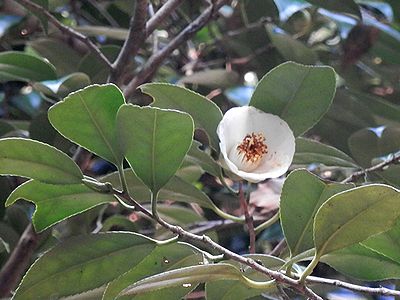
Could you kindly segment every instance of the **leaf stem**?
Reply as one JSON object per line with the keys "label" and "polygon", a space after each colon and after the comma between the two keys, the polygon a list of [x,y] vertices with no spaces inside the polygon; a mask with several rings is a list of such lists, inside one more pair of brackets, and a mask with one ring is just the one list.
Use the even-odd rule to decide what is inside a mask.
{"label": "leaf stem", "polygon": [[126,179],[123,167],[123,166],[122,162],[121,165],[117,167],[118,172],[121,185],[123,194],[124,193],[129,193],[129,191],[127,185]]}
{"label": "leaf stem", "polygon": [[278,212],[269,219],[261,224],[259,225],[254,229],[256,234],[257,234],[264,230],[268,228],[279,220],[280,216],[279,210]]}
{"label": "leaf stem", "polygon": [[317,265],[319,261],[319,257],[315,254],[311,262],[306,268],[302,274],[299,280],[299,283],[304,284],[306,280],[307,276],[308,276],[312,273],[314,269]]}

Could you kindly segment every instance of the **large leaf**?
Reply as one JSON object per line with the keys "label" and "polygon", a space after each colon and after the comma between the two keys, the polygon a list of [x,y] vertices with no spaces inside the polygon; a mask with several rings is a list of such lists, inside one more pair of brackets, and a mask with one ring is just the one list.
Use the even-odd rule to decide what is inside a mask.
{"label": "large leaf", "polygon": [[352,0],[337,0],[333,1],[319,0],[308,0],[306,1],[314,5],[330,10],[338,12],[351,14],[355,15],[361,19],[361,15],[360,10],[357,4]]}
{"label": "large leaf", "polygon": [[326,67],[306,66],[290,62],[280,65],[269,72],[261,79],[256,88],[249,105],[257,108],[263,111],[277,115],[286,121],[297,137],[316,124],[327,111],[331,104],[335,91],[335,73],[332,68]]}
{"label": "large leaf", "polygon": [[189,113],[193,118],[196,128],[204,129],[208,136],[209,137],[211,146],[215,149],[219,149],[219,140],[216,131],[218,125],[222,118],[222,114],[218,106],[208,99],[203,96],[185,88],[169,84],[155,83],[151,83],[149,84],[145,84],[140,87],[143,92],[150,95],[154,98],[153,106],[161,108],[177,109]]}
{"label": "large leaf", "polygon": [[198,264],[203,261],[200,253],[194,251],[194,248],[184,243],[176,243],[178,244],[173,244],[158,246],[151,251],[141,262],[127,272],[108,284],[103,295],[103,300],[110,300],[115,299],[121,291],[128,287],[132,284],[146,277],[178,268]]}
{"label": "large leaf", "polygon": [[116,117],[118,109],[125,101],[121,92],[114,84],[108,84],[104,85],[93,85],[71,94],[62,101],[51,107],[48,113],[50,122],[63,136],[104,158],[118,166],[122,163],[123,157],[122,153],[119,148],[116,135]]}
{"label": "large leaf", "polygon": [[315,216],[319,208],[332,196],[355,186],[351,184],[325,183],[316,176],[305,170],[297,170],[290,173],[285,182],[282,191],[280,205],[280,217],[283,231],[292,256],[295,256],[314,247],[313,236],[313,225]]}
{"label": "large leaf", "polygon": [[238,280],[246,283],[247,280],[236,267],[229,264],[219,263],[221,264],[202,265],[187,267],[166,272],[147,278],[134,284],[123,291],[121,295],[127,295],[132,296],[141,295],[172,287],[185,287],[189,288],[203,282],[207,282],[219,280]]}
{"label": "large leaf", "polygon": [[315,217],[314,228],[314,239],[317,258],[325,254],[338,250],[365,240],[369,237],[388,230],[392,228],[397,220],[400,216],[400,192],[396,189],[390,186],[377,184],[373,184],[355,188],[335,195],[325,202],[318,211]]}
{"label": "large leaf", "polygon": [[362,245],[375,251],[399,263],[400,266],[400,219],[395,226],[390,230],[380,234],[371,237],[361,243]]}
{"label": "large leaf", "polygon": [[144,183],[151,189],[153,193],[157,193],[169,180],[173,176],[180,166],[191,145],[193,136],[194,128],[193,121],[189,114],[173,110],[167,110],[151,107],[141,107],[128,104],[123,106],[118,110],[117,123],[118,127],[119,141],[124,152],[125,156],[133,170]]}
{"label": "large leaf", "polygon": [[[31,267],[26,274],[16,292],[14,299],[58,299],[98,288],[104,285],[138,265],[143,259],[147,257],[156,246],[156,242],[143,236],[136,234],[119,232],[117,233],[110,233],[81,236],[62,242],[40,257]],[[162,256],[159,261],[161,263],[163,259]]]}
{"label": "large leaf", "polygon": [[296,139],[296,150],[295,155],[293,160],[293,164],[302,165],[307,165],[315,163],[323,164],[327,166],[334,166],[350,168],[356,168],[357,166],[353,159],[343,152],[335,148],[311,139],[301,138],[300,137]]}
{"label": "large leaf", "polygon": [[65,219],[85,211],[98,205],[112,202],[116,200],[112,194],[100,193],[94,191],[83,184],[65,184],[61,185],[49,184],[33,180],[30,180],[16,188],[9,196],[6,202],[6,206],[13,204],[16,200],[23,199],[32,202],[37,206],[33,218],[33,223],[36,230],[41,231]]}
{"label": "large leaf", "polygon": [[360,280],[369,281],[375,281],[389,279],[400,278],[400,262],[391,259],[377,252],[367,248],[359,244],[355,244],[344,249],[325,255],[321,258],[321,261],[328,264],[339,272]]}
{"label": "large leaf", "polygon": [[33,81],[54,80],[57,76],[55,72],[55,67],[51,64],[43,59],[21,52],[13,51],[9,51],[0,53],[0,82],[15,80],[26,81]]}
{"label": "large leaf", "polygon": [[18,138],[8,138],[0,140],[0,174],[5,175],[13,175],[31,178],[48,183],[60,184],[80,183],[83,176],[78,166],[65,154],[59,150],[49,145],[33,140]]}

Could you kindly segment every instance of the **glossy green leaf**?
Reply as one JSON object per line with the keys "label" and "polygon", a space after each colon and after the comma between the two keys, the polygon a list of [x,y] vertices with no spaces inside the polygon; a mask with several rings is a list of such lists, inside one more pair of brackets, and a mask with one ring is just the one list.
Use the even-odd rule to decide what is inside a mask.
{"label": "glossy green leaf", "polygon": [[[211,299],[228,300],[232,299],[239,300],[244,300],[254,296],[260,295],[260,294],[272,296],[278,292],[274,285],[265,289],[258,289],[252,288],[240,281],[226,279],[228,280],[211,281],[206,283],[206,291],[207,299]],[[246,257],[250,258],[262,263],[263,266],[273,270],[279,270],[284,264],[286,262],[279,258],[266,255],[257,254],[253,255],[246,255]],[[265,281],[269,279],[266,276],[248,267],[231,260],[223,263],[228,263],[238,268],[242,271],[242,275],[247,277],[255,281]]]}
{"label": "glossy green leaf", "polygon": [[74,73],[55,80],[48,80],[35,83],[33,86],[36,90],[41,92],[44,94],[49,96],[62,98],[68,95],[69,93],[85,87],[90,84],[90,78],[86,74],[82,73]]}
{"label": "glossy green leaf", "polygon": [[280,205],[280,216],[282,228],[292,257],[301,253],[314,247],[313,236],[313,225],[315,216],[319,208],[332,196],[355,186],[351,184],[326,183],[308,171],[300,169],[293,171],[286,179],[282,191]]}
{"label": "glossy green leaf", "polygon": [[266,27],[269,37],[272,43],[283,57],[287,60],[309,65],[314,64],[318,61],[318,56],[314,50],[307,46],[302,42],[295,39],[291,36],[278,27],[269,23]]}
{"label": "glossy green leaf", "polygon": [[124,290],[121,294],[132,296],[140,295],[167,288],[174,287],[185,287],[189,288],[203,282],[215,281],[224,279],[227,280],[241,280],[245,282],[245,278],[238,269],[231,265],[220,263],[221,264],[202,265],[187,267],[166,272],[153,276],[147,278],[132,285]]}
{"label": "glossy green leaf", "polygon": [[36,230],[41,231],[65,219],[83,212],[98,205],[112,202],[116,200],[112,194],[100,193],[96,192],[83,184],[65,184],[61,185],[49,184],[33,180],[30,180],[19,186],[11,193],[6,202],[6,207],[21,199],[32,202],[37,206],[33,218],[33,223]]}
{"label": "glossy green leaf", "polygon": [[389,258],[399,263],[400,266],[400,219],[395,226],[390,230],[380,234],[371,237],[360,243],[364,246]]}
{"label": "glossy green leaf", "polygon": [[[160,191],[158,197],[158,201],[162,201],[171,200],[186,203],[195,203],[205,208],[214,209],[215,206],[205,193],[204,193],[191,184],[174,175]],[[124,172],[126,178],[128,189],[134,199],[140,202],[150,202],[151,196],[149,189],[130,169],[126,169]],[[103,182],[109,182],[116,188],[121,188],[121,186],[118,173],[116,172],[105,176],[100,180]]]}
{"label": "glossy green leaf", "polygon": [[122,106],[118,112],[117,121],[119,141],[124,152],[125,156],[133,170],[144,183],[151,189],[153,193],[157,193],[170,179],[178,169],[191,145],[193,136],[194,128],[193,121],[189,114],[173,110],[167,110],[151,107],[141,107],[128,104]]}
{"label": "glossy green leaf", "polygon": [[215,149],[219,149],[219,140],[216,131],[218,125],[222,118],[222,113],[216,104],[203,96],[185,88],[174,85],[158,83],[151,83],[149,84],[145,84],[140,87],[143,93],[148,94],[153,97],[154,101],[152,105],[160,108],[175,109],[189,113],[192,117],[196,127],[204,130],[207,134],[209,138],[211,146]]}
{"label": "glossy green leaf", "polygon": [[210,154],[205,151],[204,151],[199,148],[201,145],[198,141],[194,140],[191,147],[188,152],[185,159],[186,160],[193,163],[198,165],[206,172],[216,177],[220,176],[221,169],[220,165],[212,158]]}
{"label": "glossy green leaf", "polygon": [[31,178],[47,183],[60,184],[80,183],[83,176],[78,166],[65,154],[59,150],[49,145],[33,140],[18,138],[8,138],[0,140],[0,174],[5,175],[13,175]]}
{"label": "glossy green leaf", "polygon": [[102,298],[104,300],[112,300],[116,298],[120,292],[134,283],[146,277],[178,268],[192,265],[196,265],[203,261],[200,252],[195,252],[194,248],[184,243],[175,243],[177,244],[161,245],[156,247],[138,264],[127,272],[108,284]]}
{"label": "glossy green leaf", "polygon": [[36,81],[51,80],[56,79],[57,76],[55,71],[55,67],[51,64],[43,59],[22,52],[14,51],[8,51],[0,53],[0,81],[2,82],[14,80],[27,81]]}
{"label": "glossy green leaf", "polygon": [[396,189],[390,186],[377,184],[373,184],[355,188],[335,195],[323,204],[316,214],[314,224],[314,239],[317,257],[346,247],[355,244],[364,240],[371,236],[387,231],[393,227],[396,221],[400,216],[400,192]]}
{"label": "glossy green leaf", "polygon": [[185,181],[191,183],[197,182],[204,173],[204,171],[201,167],[196,164],[193,164],[187,160],[186,156],[185,159],[181,167],[176,173],[175,175]]}
{"label": "glossy green leaf", "polygon": [[359,244],[355,244],[344,249],[325,255],[321,258],[322,262],[326,263],[338,271],[349,276],[360,280],[369,281],[378,281],[389,279],[396,279],[400,278],[400,263],[389,258],[379,253],[365,247]]}
{"label": "glossy green leaf", "polygon": [[325,9],[343,13],[346,13],[355,15],[361,19],[361,15],[360,10],[357,4],[352,0],[337,0],[333,1],[319,0],[308,0],[306,1],[312,4]]}
{"label": "glossy green leaf", "polygon": [[119,108],[125,101],[121,92],[114,84],[108,84],[104,85],[93,85],[73,93],[50,108],[48,113],[50,122],[63,136],[102,157],[118,166],[122,163],[123,157],[117,141],[116,126],[116,116]]}
{"label": "glossy green leaf", "polygon": [[272,70],[263,77],[258,84],[252,97],[249,105],[257,108],[265,112],[274,114],[279,116],[286,121],[293,131],[295,136],[299,136],[316,124],[327,111],[331,105],[336,87],[335,73],[331,67],[313,66],[306,66],[291,62],[280,65]]}
{"label": "glossy green leaf", "polygon": [[14,297],[15,300],[22,299],[27,300],[32,299],[42,299],[61,298],[77,294],[98,288],[108,283],[131,269],[140,263],[143,259],[147,257],[156,246],[155,242],[141,235],[120,232],[80,236],[68,240],[59,244],[43,255],[31,266],[18,288]]}
{"label": "glossy green leaf", "polygon": [[296,140],[296,150],[295,155],[293,160],[293,164],[300,165],[307,165],[315,163],[322,164],[328,166],[333,166],[349,168],[356,168],[357,165],[352,158],[343,152],[333,147],[319,142],[314,140],[299,137]]}

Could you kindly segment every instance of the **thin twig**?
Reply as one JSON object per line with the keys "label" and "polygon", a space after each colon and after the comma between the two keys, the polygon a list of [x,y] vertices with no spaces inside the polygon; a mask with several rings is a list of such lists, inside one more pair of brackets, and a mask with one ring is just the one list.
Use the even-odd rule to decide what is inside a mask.
{"label": "thin twig", "polygon": [[374,288],[362,286],[357,285],[345,282],[339,280],[323,278],[311,276],[308,276],[306,280],[309,283],[315,283],[331,285],[338,287],[340,287],[354,291],[371,295],[376,295],[393,296],[400,297],[400,291],[394,290],[389,289],[384,287]]}
{"label": "thin twig", "polygon": [[198,31],[204,27],[209,21],[213,16],[216,11],[221,7],[229,1],[227,0],[221,0],[216,3],[210,6],[197,18],[186,27],[162,49],[158,52],[150,57],[147,62],[143,67],[129,83],[124,90],[124,94],[126,98],[129,98],[135,91],[137,87],[148,79],[158,68],[169,55],[183,43],[192,37]]}
{"label": "thin twig", "polygon": [[147,36],[146,29],[147,10],[148,2],[147,0],[136,0],[135,10],[133,15],[130,21],[130,25],[128,35],[120,52],[116,60],[112,65],[112,71],[110,77],[110,81],[118,83],[119,80],[129,62],[129,58],[136,55],[143,44]]}
{"label": "thin twig", "polygon": [[389,159],[364,170],[356,172],[351,175],[342,181],[342,183],[346,183],[353,182],[366,175],[369,173],[377,171],[381,171],[387,166],[394,164],[400,163],[400,152],[399,152],[395,154]]}
{"label": "thin twig", "polygon": [[245,221],[248,229],[249,237],[249,250],[250,254],[254,254],[255,252],[255,245],[256,237],[254,229],[254,225],[252,216],[250,215],[246,199],[243,189],[243,183],[239,181],[239,199],[241,207],[242,207],[243,213],[245,217]]}
{"label": "thin twig", "polygon": [[158,26],[161,23],[185,0],[169,0],[156,12],[152,18],[150,18],[146,25],[146,29],[147,35],[150,35]]}
{"label": "thin twig", "polygon": [[46,16],[49,22],[51,23],[63,33],[82,42],[102,61],[106,64],[109,69],[112,69],[112,66],[110,62],[107,58],[100,50],[88,37],[61,23],[48,11],[41,6],[29,0],[19,0],[23,5],[31,10],[35,11]]}
{"label": "thin twig", "polygon": [[286,241],[287,240],[283,239],[271,250],[271,252],[267,254],[271,256],[279,256],[284,249],[285,249],[286,245]]}

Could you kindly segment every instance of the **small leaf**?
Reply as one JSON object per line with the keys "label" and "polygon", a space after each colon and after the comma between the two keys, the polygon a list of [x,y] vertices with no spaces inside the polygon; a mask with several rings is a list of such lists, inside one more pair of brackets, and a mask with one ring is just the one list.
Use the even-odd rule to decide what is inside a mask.
{"label": "small leaf", "polygon": [[194,121],[196,129],[204,129],[208,136],[212,147],[217,150],[219,149],[219,140],[216,131],[218,125],[222,118],[222,113],[216,104],[203,96],[188,89],[174,85],[159,83],[151,83],[140,86],[142,92],[148,94],[153,97],[154,101],[151,106],[169,109],[176,109],[190,114]]}
{"label": "small leaf", "polygon": [[51,64],[43,59],[22,52],[14,51],[8,51],[0,53],[0,81],[2,82],[15,80],[26,81],[36,81],[51,80],[56,79],[55,67]]}
{"label": "small leaf", "polygon": [[334,11],[342,13],[345,13],[352,14],[360,18],[361,18],[361,15],[360,10],[357,4],[352,0],[337,0],[333,1],[315,0],[307,0],[307,2],[325,9]]}
{"label": "small leaf", "polygon": [[37,206],[33,218],[33,222],[34,226],[37,231],[42,231],[55,224],[65,219],[83,212],[98,205],[115,201],[114,196],[110,194],[100,193],[94,191],[83,184],[69,184],[57,185],[44,183],[34,180],[30,180],[16,188],[9,196],[6,202],[6,206],[11,205],[20,199],[26,200],[32,202]]}
{"label": "small leaf", "polygon": [[216,177],[220,177],[221,168],[219,164],[212,158],[210,154],[205,151],[204,151],[199,148],[201,145],[198,141],[194,140],[191,147],[188,152],[185,159],[200,166],[203,170],[212,175]]}
{"label": "small leaf", "polygon": [[90,84],[90,79],[86,74],[82,73],[74,73],[55,80],[48,80],[35,83],[33,87],[40,92],[46,95],[62,98],[68,95],[69,93],[85,87]]}
{"label": "small leaf", "polygon": [[380,281],[388,279],[396,279],[400,278],[400,263],[389,258],[379,253],[365,247],[359,244],[353,245],[323,256],[321,259],[322,262],[326,263],[338,271],[344,274],[357,279],[367,281]]}
{"label": "small leaf", "polygon": [[335,91],[335,73],[332,68],[324,66],[306,66],[291,62],[279,65],[268,73],[261,79],[256,88],[249,105],[257,108],[265,112],[274,114],[279,116],[286,121],[293,131],[295,136],[299,136],[316,124],[327,111],[331,104]]}
{"label": "small leaf", "polygon": [[317,259],[323,255],[346,247],[355,244],[364,240],[371,236],[384,232],[390,229],[394,226],[396,219],[400,217],[400,194],[398,190],[390,186],[375,184],[355,188],[335,195],[323,204],[316,214],[314,224],[314,239]]}
{"label": "small leaf", "polygon": [[291,253],[291,258],[314,247],[313,236],[313,225],[315,216],[318,210],[331,196],[354,187],[352,184],[346,184],[332,183],[326,184],[316,176],[305,170],[299,170],[292,171],[286,179],[282,190],[280,206],[280,218],[285,237]]}
{"label": "small leaf", "polygon": [[43,182],[57,184],[63,184],[80,183],[83,176],[78,166],[65,154],[59,150],[49,145],[33,140],[18,138],[7,138],[0,140],[0,174],[5,175],[12,175],[26,177],[38,180]]}
{"label": "small leaf", "polygon": [[[171,200],[186,203],[195,203],[205,208],[214,209],[215,207],[214,203],[209,199],[207,195],[191,184],[174,175],[160,191],[158,197],[158,201],[162,201]],[[126,178],[128,189],[132,197],[139,202],[149,202],[152,197],[148,188],[130,169],[126,169],[124,172]],[[103,182],[109,182],[116,188],[121,188],[119,177],[117,172],[107,175],[100,180]]]}
{"label": "small leaf", "polygon": [[32,299],[58,299],[88,291],[102,286],[128,271],[141,262],[156,246],[155,242],[141,235],[128,233],[117,232],[115,233],[107,233],[75,237],[59,244],[41,256],[31,267],[23,279],[13,298],[14,300],[22,299],[27,300]]}
{"label": "small leaf", "polygon": [[184,243],[175,243],[177,244],[162,245],[157,247],[151,252],[138,264],[127,272],[108,284],[102,298],[104,300],[112,300],[116,298],[120,292],[132,284],[146,277],[185,266],[195,265],[201,262],[202,258],[200,254],[195,252],[194,248]]}
{"label": "small leaf", "polygon": [[192,141],[194,128],[193,121],[189,114],[173,110],[167,110],[151,107],[141,107],[128,104],[122,106],[118,112],[117,120],[119,137],[119,141],[127,159],[131,167],[141,180],[151,189],[153,193],[157,193],[170,179],[178,169],[191,145]]}
{"label": "small leaf", "polygon": [[295,39],[278,27],[269,23],[266,27],[268,35],[272,43],[283,57],[285,60],[289,60],[300,63],[309,65],[314,64],[318,61],[318,56],[315,51],[308,47],[303,43]]}
{"label": "small leaf", "polygon": [[353,159],[343,152],[335,148],[313,140],[300,137],[296,139],[296,152],[293,160],[293,164],[300,165],[307,165],[311,164],[316,163],[322,164],[328,166],[335,166],[349,168],[357,168],[357,164],[355,163]]}
{"label": "small leaf", "polygon": [[125,101],[121,92],[114,84],[107,84],[105,85],[93,85],[73,93],[50,108],[48,113],[51,124],[65,137],[111,162],[118,166],[122,163],[123,157],[121,150],[119,148],[116,135],[116,117],[118,109]]}

